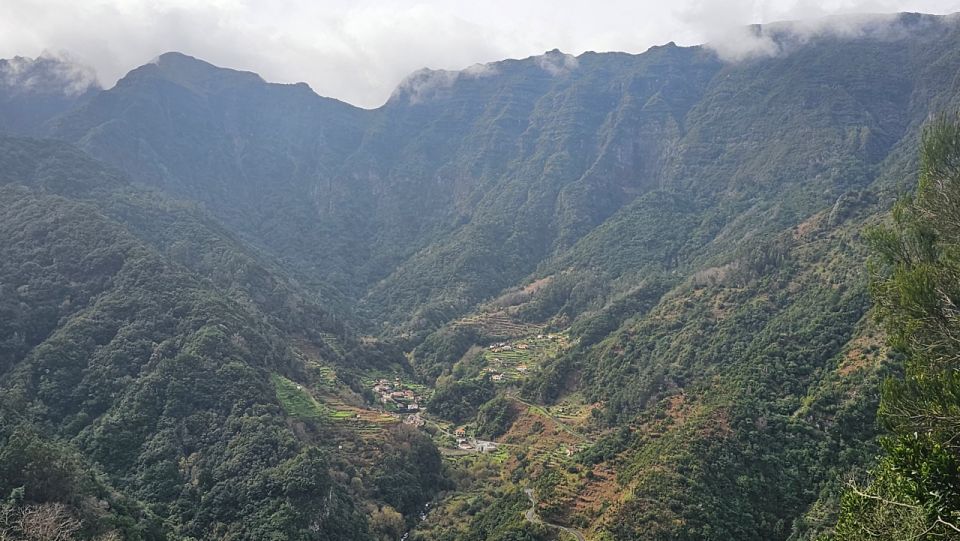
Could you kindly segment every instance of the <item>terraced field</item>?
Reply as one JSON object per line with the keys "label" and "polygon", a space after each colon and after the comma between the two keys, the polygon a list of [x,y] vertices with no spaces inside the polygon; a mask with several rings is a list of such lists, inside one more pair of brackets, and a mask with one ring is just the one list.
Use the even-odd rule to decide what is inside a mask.
{"label": "terraced field", "polygon": [[400,422],[398,417],[388,414],[348,404],[338,397],[332,394],[321,393],[316,395],[307,388],[275,373],[272,377],[278,399],[285,411],[290,417],[303,421],[333,421],[366,439],[378,436],[383,430]]}
{"label": "terraced field", "polygon": [[501,377],[494,380],[506,383],[513,382],[523,379],[529,373],[537,368],[544,360],[554,357],[570,346],[569,338],[565,334],[547,335],[530,335],[507,342],[505,346],[494,345],[483,350],[481,357],[485,365],[485,371],[492,374],[501,374]]}
{"label": "terraced field", "polygon": [[453,325],[465,327],[467,326],[479,328],[484,336],[495,337],[500,337],[504,339],[515,338],[539,333],[544,329],[540,325],[518,322],[508,313],[504,311],[479,313],[457,320]]}
{"label": "terraced field", "polygon": [[310,392],[301,385],[277,374],[273,374],[271,378],[274,385],[277,397],[286,413],[292,417],[304,421],[320,421],[331,416],[332,412],[326,407],[315,399]]}

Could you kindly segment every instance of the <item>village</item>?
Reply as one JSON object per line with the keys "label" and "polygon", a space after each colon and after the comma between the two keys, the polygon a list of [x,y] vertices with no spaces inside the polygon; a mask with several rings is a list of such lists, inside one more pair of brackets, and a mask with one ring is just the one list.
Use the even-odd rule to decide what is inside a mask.
{"label": "village", "polygon": [[373,382],[372,390],[385,411],[400,414],[408,414],[403,417],[404,424],[420,427],[424,425],[424,420],[419,416],[422,409],[423,397],[409,385],[405,385],[400,378],[396,377],[392,381],[383,377]]}
{"label": "village", "polygon": [[[500,447],[496,442],[479,439],[465,426],[451,427],[442,421],[429,418],[426,414],[427,389],[417,383],[405,381],[399,376],[380,375],[366,383],[373,395],[368,397],[379,406],[380,411],[393,415],[407,425],[420,428],[429,424],[436,427],[444,436],[445,454],[497,453]],[[484,347],[479,356],[485,365],[482,370],[495,383],[509,384],[521,380],[546,357],[552,356],[569,347],[571,342],[566,334],[532,334],[523,339],[495,342]]]}

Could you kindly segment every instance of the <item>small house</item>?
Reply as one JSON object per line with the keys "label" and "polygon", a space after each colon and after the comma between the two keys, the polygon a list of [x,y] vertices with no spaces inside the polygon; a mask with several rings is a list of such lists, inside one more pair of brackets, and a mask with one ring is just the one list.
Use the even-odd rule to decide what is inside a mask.
{"label": "small house", "polygon": [[498,447],[495,442],[486,441],[482,441],[477,443],[477,449],[482,453],[497,451]]}

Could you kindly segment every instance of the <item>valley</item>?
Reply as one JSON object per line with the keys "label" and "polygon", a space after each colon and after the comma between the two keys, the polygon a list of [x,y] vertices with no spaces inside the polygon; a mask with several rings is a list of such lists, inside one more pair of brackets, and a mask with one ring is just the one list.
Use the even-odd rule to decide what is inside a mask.
{"label": "valley", "polygon": [[[173,51],[132,70],[111,87],[70,94],[57,86],[70,66],[50,58],[2,63],[31,74],[43,87],[0,86],[0,538],[25,539],[20,518],[43,512],[66,521],[77,539],[485,541],[728,539],[800,541],[868,539],[872,530],[949,539],[955,506],[953,441],[938,419],[902,414],[922,402],[953,420],[955,340],[953,209],[938,206],[954,172],[949,119],[960,106],[960,18],[904,13],[887,16],[830,18],[814,31],[798,22],[761,25],[750,30],[776,45],[774,53],[731,61],[707,46],[658,45],[640,54],[553,51],[457,71],[423,69],[408,76],[381,107],[366,109],[318,95],[305,84],[281,84]],[[901,516],[874,501],[898,501]]]}

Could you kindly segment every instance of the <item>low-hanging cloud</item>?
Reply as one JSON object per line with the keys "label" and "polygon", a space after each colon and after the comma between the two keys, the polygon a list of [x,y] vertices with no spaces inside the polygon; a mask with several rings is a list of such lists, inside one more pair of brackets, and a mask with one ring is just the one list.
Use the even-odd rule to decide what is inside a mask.
{"label": "low-hanging cloud", "polygon": [[67,96],[77,96],[89,90],[100,86],[94,69],[69,57],[45,52],[36,58],[14,57],[0,62],[0,84],[6,92],[19,93],[30,93],[61,94]]}
{"label": "low-hanging cloud", "polygon": [[402,80],[392,94],[390,99],[405,99],[412,104],[420,103],[428,100],[442,92],[452,88],[459,79],[474,79],[492,76],[498,73],[496,66],[491,63],[485,64],[478,63],[459,71],[423,69],[416,71]]}
{"label": "low-hanging cloud", "polygon": [[535,58],[538,66],[552,76],[559,76],[568,74],[579,66],[579,62],[576,57],[570,54],[560,52],[559,50],[555,49]]}
{"label": "low-hanging cloud", "polygon": [[[763,34],[752,35],[745,31],[746,24],[788,19],[804,20],[837,13],[916,11],[942,13],[960,10],[960,0],[676,0],[671,4],[650,0],[609,0],[602,3],[559,2],[546,0],[467,2],[460,0],[416,0],[412,3],[383,0],[279,0],[268,2],[249,0],[99,0],[92,2],[69,0],[4,0],[0,22],[0,57],[37,56],[43,51],[66,51],[81,63],[94,66],[103,85],[110,86],[126,72],[167,51],[180,51],[220,65],[257,72],[269,81],[308,83],[319,93],[368,107],[380,106],[403,79],[422,67],[452,71],[505,58],[523,58],[556,48],[575,55],[588,50],[642,52],[650,46],[672,41],[688,45],[725,39],[734,58],[773,47]],[[563,73],[577,66],[565,56],[560,64],[546,59],[543,68]]]}
{"label": "low-hanging cloud", "polygon": [[812,40],[825,37],[838,37],[846,39],[865,38],[887,41],[902,39],[917,31],[916,25],[924,23],[911,22],[912,29],[899,16],[892,14],[860,14],[852,15],[828,17],[738,28],[707,43],[706,47],[714,51],[722,59],[729,62],[736,62],[759,57],[770,57],[789,52]]}
{"label": "low-hanging cloud", "polygon": [[[903,36],[906,31],[896,14],[907,11],[934,13],[950,13],[960,8],[960,2],[914,2],[890,0],[856,0],[824,1],[798,0],[778,2],[765,2],[754,0],[728,0],[724,2],[697,1],[680,10],[680,17],[692,28],[699,29],[707,47],[725,61],[736,62],[759,57],[772,57],[817,37],[830,36],[850,38],[861,37],[869,34],[876,39],[896,39]],[[736,24],[744,20],[776,22],[772,24]]]}

